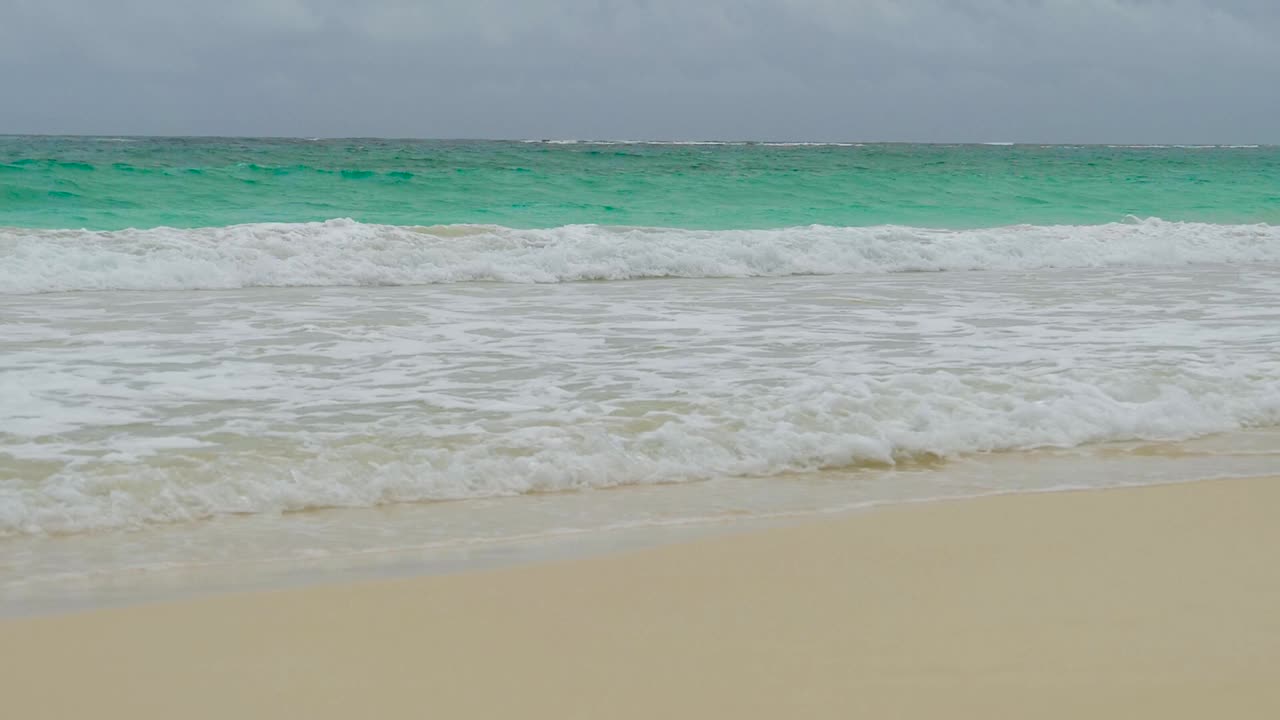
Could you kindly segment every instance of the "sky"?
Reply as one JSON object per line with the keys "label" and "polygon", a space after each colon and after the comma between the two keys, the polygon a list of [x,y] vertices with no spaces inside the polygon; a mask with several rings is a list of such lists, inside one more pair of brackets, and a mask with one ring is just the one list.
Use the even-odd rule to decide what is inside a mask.
{"label": "sky", "polygon": [[717,139],[985,142],[1280,143],[1280,1],[1261,0],[217,0],[0,0],[0,133],[474,138]]}

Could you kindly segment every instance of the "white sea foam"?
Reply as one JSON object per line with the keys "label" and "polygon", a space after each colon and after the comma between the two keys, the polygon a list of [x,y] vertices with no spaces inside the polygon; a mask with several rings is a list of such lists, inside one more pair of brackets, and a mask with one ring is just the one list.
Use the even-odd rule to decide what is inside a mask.
{"label": "white sea foam", "polygon": [[380,435],[355,434],[328,447],[333,430],[302,431],[287,440],[244,441],[242,455],[223,455],[195,441],[145,448],[125,444],[94,462],[73,463],[38,488],[0,489],[0,534],[77,531],[197,519],[225,513],[270,513],[319,507],[348,507],[686,481],[728,476],[754,476],[999,450],[1073,446],[1088,442],[1150,438],[1183,438],[1280,421],[1280,393],[1275,385],[1241,379],[1219,384],[1177,374],[1156,381],[1137,373],[1101,379],[1065,378],[1039,382],[1023,377],[969,380],[949,374],[911,375],[885,380],[814,381],[780,392],[701,405],[688,415],[656,417],[630,424],[652,424],[652,429],[629,433],[625,423],[605,416],[575,423],[569,416],[590,414],[585,405],[538,413],[546,424],[508,427],[505,432],[451,439],[434,437],[423,428]]}
{"label": "white sea foam", "polygon": [[1173,439],[1280,423],[1280,275],[1274,266],[1210,266],[1152,270],[853,275],[775,279],[543,285],[441,285],[378,289],[250,289],[216,294],[183,292],[0,296],[0,534],[63,533],[181,521],[228,513],[270,513],[324,506],[359,506],[783,473],[1006,450],[1136,439]]}
{"label": "white sea foam", "polygon": [[1020,226],[967,230],[939,230],[897,226],[851,227],[812,226],[781,229],[713,231],[576,225],[545,229],[519,229],[473,225],[411,227],[365,224],[343,219],[318,223],[245,225],[191,229],[160,228],[113,231],[0,229],[0,293],[18,294],[86,290],[218,289],[251,287],[413,285],[473,281],[532,283],[667,277],[740,277],[962,270],[1180,266],[1197,264],[1280,262],[1280,226],[1179,223],[1153,219],[1088,226]]}
{"label": "white sea foam", "polygon": [[1105,147],[1114,148],[1139,149],[1256,149],[1263,146],[1256,144],[1229,144],[1223,145],[1205,144],[1123,144],[1121,145],[1108,145]]}
{"label": "white sea foam", "polygon": [[770,147],[865,147],[863,143],[846,142],[788,141],[766,141],[758,144]]}

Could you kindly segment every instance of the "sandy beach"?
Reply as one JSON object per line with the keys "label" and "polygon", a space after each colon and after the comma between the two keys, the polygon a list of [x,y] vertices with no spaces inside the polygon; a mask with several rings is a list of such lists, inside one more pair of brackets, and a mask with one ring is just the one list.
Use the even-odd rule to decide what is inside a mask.
{"label": "sandy beach", "polygon": [[246,594],[0,622],[0,685],[5,716],[17,718],[288,718],[424,717],[637,718],[671,717],[1080,718],[1270,718],[1280,716],[1280,522],[1280,477],[1128,489],[1013,496],[892,507],[805,524],[595,558],[464,574]]}

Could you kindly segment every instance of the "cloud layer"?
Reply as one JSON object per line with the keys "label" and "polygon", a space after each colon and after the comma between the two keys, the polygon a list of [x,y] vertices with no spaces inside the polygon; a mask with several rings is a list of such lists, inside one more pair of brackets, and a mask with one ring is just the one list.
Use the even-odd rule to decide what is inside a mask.
{"label": "cloud layer", "polygon": [[467,1],[347,0],[0,0],[0,132],[454,137],[707,138],[1082,142],[1280,142],[1280,6],[1270,0],[480,0]]}

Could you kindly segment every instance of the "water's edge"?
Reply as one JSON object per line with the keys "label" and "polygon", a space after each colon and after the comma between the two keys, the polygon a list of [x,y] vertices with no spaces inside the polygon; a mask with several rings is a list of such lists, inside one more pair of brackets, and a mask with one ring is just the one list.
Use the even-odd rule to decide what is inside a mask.
{"label": "water's edge", "polygon": [[[1280,437],[1280,427],[1176,443],[1125,443],[1073,449],[1015,452],[968,458],[971,464],[925,470],[925,482],[938,491],[934,495],[893,497],[849,502],[842,505],[778,510],[754,514],[725,512],[658,523],[555,530],[514,537],[480,538],[431,545],[370,548],[340,554],[223,561],[182,567],[139,567],[78,577],[57,577],[0,587],[0,619],[73,613],[124,606],[164,603],[223,594],[267,591],[412,577],[488,571],[513,566],[569,561],[776,527],[912,504],[965,501],[990,496],[1088,491],[1271,476],[1280,470],[1280,452],[1254,449]],[[1028,481],[1016,487],[978,488],[964,485],[963,476],[986,473],[1009,477],[1021,475]],[[387,518],[383,508],[319,510],[315,515],[331,514],[333,527],[352,526],[348,519],[364,513],[379,523]],[[621,488],[607,491],[589,490],[569,495],[640,494],[646,488]],[[466,501],[399,508],[408,515],[431,507],[467,505]],[[911,480],[893,470],[881,473],[895,483]],[[234,534],[239,517],[216,520]],[[829,472],[826,481],[844,483],[851,479]],[[1237,454],[1223,450],[1224,444],[1240,442]],[[1072,477],[1091,475],[1090,484],[1070,481]],[[179,527],[160,531],[182,533],[192,529]],[[1235,462],[1253,455],[1252,464]],[[115,542],[129,537],[116,533]]]}

